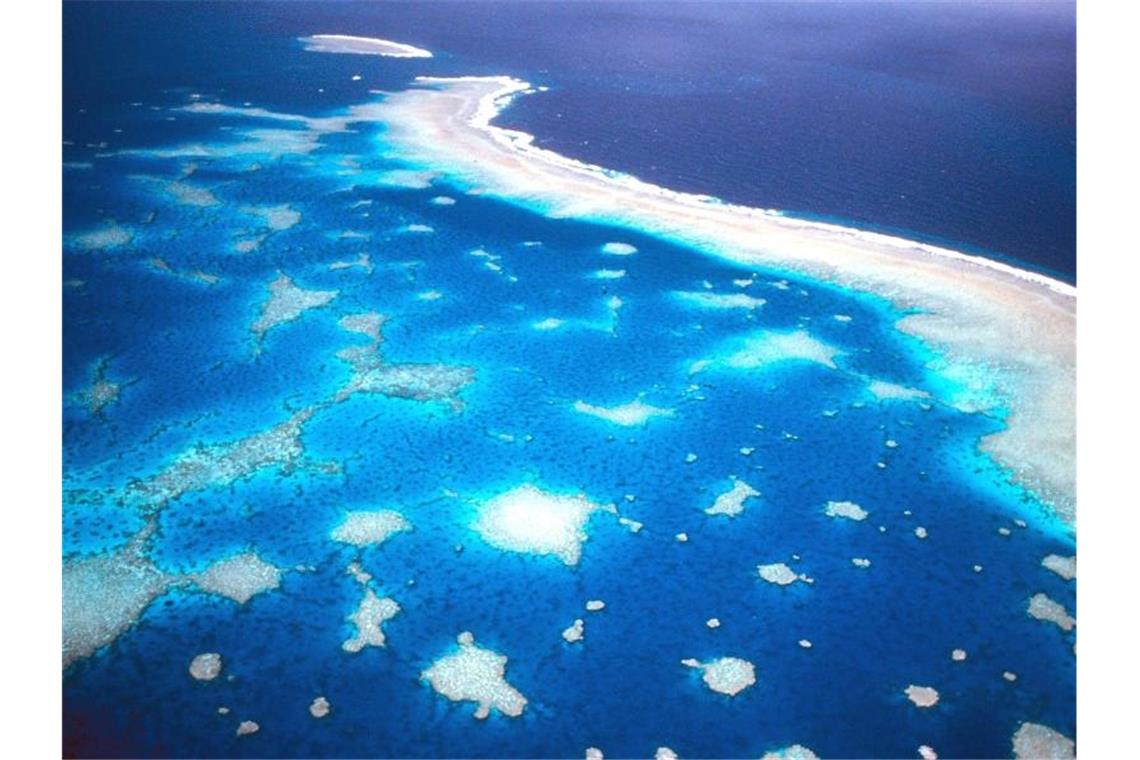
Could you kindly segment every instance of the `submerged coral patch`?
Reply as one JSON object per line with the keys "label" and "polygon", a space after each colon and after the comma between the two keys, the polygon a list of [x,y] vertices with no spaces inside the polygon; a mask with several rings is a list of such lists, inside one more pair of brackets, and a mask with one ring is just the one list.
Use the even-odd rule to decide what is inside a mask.
{"label": "submerged coral patch", "polygon": [[644,424],[653,417],[668,417],[673,416],[675,410],[646,404],[639,399],[613,407],[596,406],[580,400],[574,402],[573,407],[578,412],[624,426],[635,426]]}

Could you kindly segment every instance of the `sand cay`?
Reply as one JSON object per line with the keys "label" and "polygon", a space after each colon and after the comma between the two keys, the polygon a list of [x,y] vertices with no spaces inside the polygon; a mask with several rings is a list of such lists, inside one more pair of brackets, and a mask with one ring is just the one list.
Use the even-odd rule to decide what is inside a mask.
{"label": "sand cay", "polygon": [[448,79],[420,78],[418,87],[388,95],[383,102],[355,109],[356,115],[386,122],[385,140],[403,158],[437,171],[451,182],[558,217],[569,217],[641,230],[750,267],[765,267],[884,297],[899,308],[915,310],[898,321],[899,330],[919,337],[944,357],[947,367],[964,366],[984,372],[998,392],[1007,428],[983,439],[980,447],[1011,471],[1015,480],[1032,491],[1072,525],[1075,518],[1075,288],[1044,276],[990,260],[900,238],[784,216],[776,212],[728,204],[709,197],[678,193],[535,147],[529,134],[492,126],[491,121],[517,95],[531,91],[530,84],[506,77],[464,77]]}
{"label": "sand cay", "polygon": [[305,45],[305,51],[331,53],[369,55],[404,58],[432,58],[432,52],[403,43],[383,39],[334,34],[322,34],[299,38]]}

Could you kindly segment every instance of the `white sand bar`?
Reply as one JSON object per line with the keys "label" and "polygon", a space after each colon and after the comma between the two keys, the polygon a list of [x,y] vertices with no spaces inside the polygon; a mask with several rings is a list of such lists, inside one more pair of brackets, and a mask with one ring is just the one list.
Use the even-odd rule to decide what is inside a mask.
{"label": "white sand bar", "polygon": [[383,101],[356,110],[386,124],[385,139],[402,157],[439,170],[450,180],[555,216],[619,225],[697,247],[704,252],[752,267],[771,267],[885,297],[898,307],[915,310],[899,320],[898,328],[921,338],[942,354],[951,368],[960,364],[982,369],[1010,408],[1006,429],[982,439],[982,447],[1070,523],[1075,518],[1075,287],[999,262],[901,238],[785,216],[775,212],[725,203],[707,197],[675,192],[535,147],[531,135],[494,126],[490,122],[519,94],[532,91],[530,84],[507,77],[446,78],[419,78],[419,87],[388,95]]}
{"label": "white sand bar", "polygon": [[299,39],[305,46],[305,51],[327,53],[369,55],[403,58],[429,58],[434,57],[430,51],[407,44],[383,39],[334,34],[319,34]]}
{"label": "white sand bar", "polygon": [[421,675],[421,679],[428,682],[436,692],[453,701],[473,701],[478,705],[473,717],[484,720],[493,708],[508,717],[519,717],[527,703],[527,699],[504,679],[507,657],[475,645],[473,635],[469,632],[463,632],[458,636],[459,651],[439,658]]}

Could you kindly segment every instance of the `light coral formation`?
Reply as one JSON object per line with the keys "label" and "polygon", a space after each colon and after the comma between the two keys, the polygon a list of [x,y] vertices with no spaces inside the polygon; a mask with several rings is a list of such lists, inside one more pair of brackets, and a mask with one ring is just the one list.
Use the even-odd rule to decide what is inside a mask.
{"label": "light coral formation", "polygon": [[507,657],[489,650],[476,647],[473,635],[469,632],[462,632],[457,639],[459,651],[437,659],[421,676],[438,693],[452,701],[471,701],[477,704],[474,718],[485,719],[493,709],[509,717],[519,717],[527,704],[527,699],[504,679]]}
{"label": "light coral formation", "polygon": [[72,238],[74,245],[87,251],[112,249],[127,245],[132,241],[133,235],[129,229],[113,224],[109,224],[102,228],[77,235]]}
{"label": "light coral formation", "polygon": [[708,309],[738,309],[753,310],[762,306],[766,303],[765,299],[753,297],[743,293],[733,293],[729,294],[694,291],[677,291],[673,294],[681,303],[691,306]]}
{"label": "light coral formation", "polygon": [[260,432],[234,442],[193,448],[178,456],[173,463],[156,475],[129,487],[128,494],[147,508],[158,508],[188,492],[226,486],[268,467],[277,466],[287,473],[296,466],[304,452],[299,436],[316,409],[308,408],[295,413],[286,421],[266,431]]}
{"label": "light coral formation", "polygon": [[342,650],[351,653],[357,653],[367,646],[384,647],[387,639],[381,625],[397,615],[401,609],[399,605],[394,599],[377,596],[373,590],[369,588],[355,611],[348,618],[356,628],[356,635],[342,643]]}
{"label": "light coral formation", "polygon": [[752,663],[744,659],[733,657],[723,657],[704,663],[691,659],[682,660],[683,665],[702,670],[704,683],[712,690],[730,696],[735,696],[745,689],[756,683],[755,669]]}
{"label": "light coral formation", "polygon": [[616,512],[614,506],[595,503],[580,495],[568,496],[551,493],[526,484],[494,497],[484,503],[472,528],[490,545],[501,550],[542,555],[553,555],[567,565],[576,565],[581,555],[581,547],[588,537],[584,529],[591,515],[597,511]]}
{"label": "light coral formation", "polygon": [[578,412],[604,420],[622,426],[636,426],[643,425],[650,419],[654,417],[672,417],[675,410],[645,404],[639,398],[628,403],[609,407],[592,405],[580,400],[574,402],[573,407]]}
{"label": "light coral formation", "polygon": [[242,605],[258,594],[275,589],[279,586],[282,574],[280,569],[264,561],[254,553],[248,552],[215,562],[203,572],[190,576],[197,587],[207,593],[215,594],[229,598]]}
{"label": "light coral formation", "polygon": [[713,504],[704,510],[707,515],[725,515],[729,517],[734,517],[743,513],[745,501],[751,498],[761,496],[760,492],[742,480],[735,480],[731,489],[718,495]]}
{"label": "light coral formation", "polygon": [[1041,565],[1047,569],[1055,573],[1065,580],[1073,580],[1076,576],[1076,556],[1065,557],[1054,554],[1050,554],[1042,560]]}
{"label": "light coral formation", "polygon": [[562,631],[562,638],[568,643],[574,643],[584,639],[584,621],[579,618],[574,621],[572,625]]}
{"label": "light coral formation", "polygon": [[818,756],[811,750],[805,746],[799,744],[796,744],[774,750],[769,750],[762,756],[761,760],[820,760]]}
{"label": "light coral formation", "polygon": [[301,214],[287,204],[273,206],[255,207],[243,207],[242,212],[261,219],[267,229],[274,232],[280,232],[291,228],[301,221]]}
{"label": "light coral formation", "polygon": [[62,663],[64,668],[76,661],[88,657],[113,642],[136,623],[148,606],[171,587],[178,579],[160,572],[143,553],[143,547],[150,531],[145,529],[126,547],[113,553],[64,561],[62,575]]}
{"label": "light coral formation", "polygon": [[1042,593],[1037,593],[1029,601],[1026,613],[1039,620],[1051,622],[1055,624],[1064,631],[1068,632],[1072,630],[1076,623],[1075,619],[1070,616],[1064,606]]}
{"label": "light coral formation", "polygon": [[340,260],[330,263],[327,268],[331,271],[337,271],[352,268],[358,268],[362,270],[367,274],[371,274],[374,269],[370,259],[370,255],[366,253],[360,253],[356,259],[346,260]]}
{"label": "light coral formation", "polygon": [[937,704],[940,698],[938,691],[932,687],[924,686],[918,686],[913,684],[908,686],[905,690],[907,696],[917,707],[924,708],[932,707]]}
{"label": "light coral formation", "polygon": [[621,242],[608,242],[601,247],[602,252],[610,255],[627,256],[637,253],[638,249],[634,246],[630,244]]}
{"label": "light coral formation", "polygon": [[378,393],[386,396],[424,402],[441,401],[449,403],[452,409],[458,412],[463,407],[457,396],[458,392],[475,379],[475,370],[469,367],[441,364],[390,364],[384,361],[380,349],[383,343],[382,328],[387,318],[374,312],[347,316],[340,321],[340,326],[347,331],[367,335],[372,339],[368,344],[350,346],[338,352],[337,357],[350,365],[354,370],[351,379],[331,400],[335,403],[342,401],[357,393]]}
{"label": "light coral formation", "polygon": [[870,513],[859,505],[850,501],[830,501],[826,504],[824,512],[828,517],[837,518],[844,518],[857,521],[862,521],[866,519]]}
{"label": "light coral formation", "polygon": [[1021,725],[1011,739],[1014,757],[1020,760],[1070,760],[1075,757],[1075,742],[1062,734],[1045,725],[1026,722]]}
{"label": "light coral formation", "polygon": [[357,511],[347,513],[342,522],[331,532],[330,537],[333,541],[350,544],[359,547],[382,544],[395,534],[412,530],[411,524],[398,512],[391,510],[381,510],[372,512]]}
{"label": "light coral formation", "polygon": [[236,736],[243,736],[253,734],[259,731],[260,727],[256,721],[246,720],[240,723],[236,730]]}
{"label": "light coral formation", "polygon": [[908,387],[876,379],[871,379],[868,385],[868,391],[880,401],[893,399],[898,400],[910,400],[930,397],[930,393],[923,390]]}
{"label": "light coral formation", "polygon": [[189,673],[195,679],[201,681],[209,681],[214,679],[220,674],[222,667],[222,659],[219,653],[205,653],[195,656],[189,665]]}
{"label": "light coral formation", "polygon": [[319,719],[328,715],[331,710],[331,706],[328,700],[322,696],[317,696],[309,706],[309,711],[312,717]]}
{"label": "light coral formation", "polygon": [[805,580],[804,576],[796,574],[790,567],[783,563],[772,563],[774,564],[762,565],[757,566],[757,571],[760,577],[769,583],[782,586],[789,585],[798,581]]}
{"label": "light coral formation", "polygon": [[711,361],[714,364],[737,370],[757,370],[780,362],[797,361],[816,363],[831,369],[837,369],[835,358],[842,355],[842,351],[813,337],[806,330],[783,331],[761,330],[739,340],[732,340],[726,346],[723,353]]}
{"label": "light coral formation", "polygon": [[306,290],[296,286],[290,278],[283,273],[279,273],[278,277],[268,285],[269,296],[263,304],[259,316],[251,325],[250,329],[258,340],[262,339],[267,332],[277,326],[297,319],[306,311],[324,306],[337,297],[339,291]]}

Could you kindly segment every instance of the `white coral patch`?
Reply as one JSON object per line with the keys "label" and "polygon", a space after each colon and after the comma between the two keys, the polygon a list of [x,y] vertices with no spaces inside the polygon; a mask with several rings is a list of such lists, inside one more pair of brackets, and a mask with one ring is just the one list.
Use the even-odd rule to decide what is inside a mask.
{"label": "white coral patch", "polygon": [[704,510],[707,515],[726,515],[733,518],[743,512],[745,501],[751,498],[760,496],[760,492],[742,480],[736,480],[731,489],[718,495],[713,504]]}
{"label": "white coral patch", "polygon": [[478,705],[473,716],[479,719],[487,718],[492,708],[509,717],[521,716],[528,700],[504,679],[507,657],[475,645],[473,635],[467,631],[458,636],[459,651],[439,658],[420,676],[438,693],[452,701],[472,701]]}
{"label": "white coral patch", "polygon": [[719,693],[734,696],[756,683],[755,670],[753,663],[743,659],[734,657],[723,657],[704,663],[691,659],[685,660],[681,663],[689,667],[697,668],[703,671],[703,680],[710,689]]}
{"label": "white coral patch", "polygon": [[398,512],[389,509],[371,512],[349,512],[342,522],[331,533],[332,540],[360,547],[370,545],[381,544],[394,534],[411,530],[413,526]]}
{"label": "white coral patch", "polygon": [[342,644],[344,650],[351,653],[357,653],[366,646],[384,647],[386,638],[381,625],[399,613],[401,609],[399,605],[394,599],[377,596],[372,589],[367,589],[364,597],[356,610],[349,618],[356,628],[356,635]]}
{"label": "white coral patch", "polygon": [[242,554],[219,561],[210,566],[204,572],[191,576],[197,586],[205,592],[224,596],[242,605],[257,594],[278,588],[282,573],[278,568],[262,560],[255,554],[251,552]]}
{"label": "white coral patch", "polygon": [[588,537],[584,529],[592,513],[599,510],[615,512],[614,506],[597,504],[580,495],[566,496],[546,492],[531,485],[523,485],[495,497],[484,503],[472,528],[490,545],[503,550],[543,555],[554,555],[569,566],[578,563],[581,553],[581,545]]}
{"label": "white coral patch", "polygon": [[798,575],[789,567],[783,563],[772,563],[774,564],[761,565],[757,566],[757,572],[762,579],[770,583],[783,586],[791,584],[799,580],[803,580],[802,576]]}
{"label": "white coral patch", "polygon": [[940,698],[937,690],[931,687],[925,686],[918,686],[913,684],[908,686],[905,690],[907,697],[917,706],[921,708],[926,708],[931,707],[937,704]]}
{"label": "white coral patch", "polygon": [[189,666],[189,673],[194,679],[202,681],[209,681],[214,679],[220,674],[222,667],[222,660],[220,654],[214,653],[203,653],[194,657]]}
{"label": "white coral patch", "polygon": [[869,512],[856,503],[849,501],[828,501],[825,507],[825,513],[828,517],[837,518],[844,518],[859,521],[865,520],[869,514]]}
{"label": "white coral patch", "polygon": [[1030,723],[1023,723],[1012,738],[1014,757],[1023,760],[1066,760],[1075,757],[1075,742],[1045,725]]}

